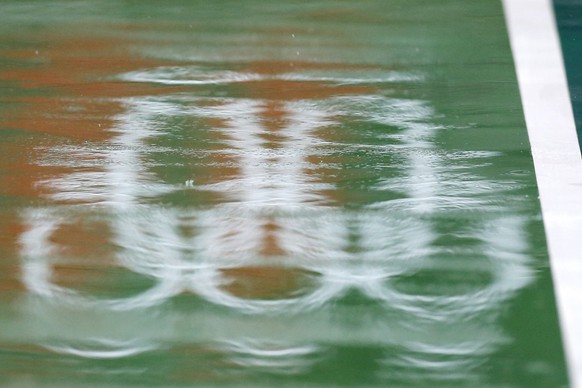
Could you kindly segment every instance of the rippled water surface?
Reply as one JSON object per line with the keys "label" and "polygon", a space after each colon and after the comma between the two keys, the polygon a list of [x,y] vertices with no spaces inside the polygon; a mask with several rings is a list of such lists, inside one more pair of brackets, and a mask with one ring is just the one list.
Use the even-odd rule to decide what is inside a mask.
{"label": "rippled water surface", "polygon": [[7,386],[376,386],[557,387],[565,384],[564,364],[533,170],[501,9],[497,1],[368,0],[364,1],[175,1],[171,2],[97,1],[3,1],[0,7],[0,375]]}

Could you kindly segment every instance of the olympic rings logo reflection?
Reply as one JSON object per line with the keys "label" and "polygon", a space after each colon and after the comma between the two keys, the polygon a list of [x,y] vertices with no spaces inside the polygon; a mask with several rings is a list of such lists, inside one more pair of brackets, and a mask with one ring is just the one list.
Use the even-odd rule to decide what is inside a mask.
{"label": "olympic rings logo reflection", "polygon": [[[53,274],[52,263],[58,262],[59,247],[51,242],[51,236],[61,225],[73,222],[48,210],[31,213],[29,230],[23,234],[21,239],[23,250],[23,281],[30,292],[52,302],[80,308],[97,308],[115,311],[124,311],[157,306],[182,293],[191,293],[210,303],[248,314],[285,314],[300,313],[322,308],[333,301],[338,301],[351,290],[355,290],[382,305],[385,309],[407,313],[413,316],[430,320],[445,320],[455,316],[468,318],[497,307],[499,303],[527,283],[529,274],[523,257],[510,253],[513,257],[506,260],[497,260],[498,266],[490,267],[491,281],[486,286],[473,292],[456,295],[415,295],[398,291],[392,281],[400,276],[418,270],[412,263],[406,268],[389,268],[386,263],[355,267],[344,259],[325,263],[315,260],[309,260],[302,264],[303,269],[315,274],[313,287],[299,297],[263,299],[244,298],[227,291],[228,280],[224,275],[225,270],[237,268],[237,264],[220,262],[195,264],[179,258],[170,264],[145,262],[138,266],[138,260],[117,259],[121,264],[132,271],[154,280],[154,285],[139,294],[123,298],[99,299],[56,284],[51,280]],[[503,219],[496,221],[503,227]]]}
{"label": "olympic rings logo reflection", "polygon": [[[264,136],[271,134],[259,116],[265,109],[265,101],[253,99],[217,99],[201,105],[187,98],[179,104],[164,98],[127,99],[127,111],[118,117],[118,135],[112,143],[123,146],[124,152],[108,151],[105,156],[109,162],[102,178],[91,181],[96,191],[111,202],[105,204],[105,213],[115,213],[109,225],[121,251],[115,254],[115,262],[129,270],[154,281],[154,285],[142,292],[126,298],[99,299],[57,284],[53,281],[54,265],[59,262],[59,247],[50,240],[61,225],[74,225],[77,208],[65,209],[66,217],[48,209],[30,209],[23,214],[29,230],[21,235],[24,283],[30,292],[51,301],[83,308],[102,308],[112,310],[129,310],[157,306],[182,293],[192,293],[213,304],[250,314],[297,313],[321,308],[355,290],[388,309],[432,320],[471,316],[493,308],[530,280],[524,247],[494,249],[498,241],[523,242],[523,220],[501,215],[464,232],[482,241],[486,252],[478,259],[487,263],[491,278],[487,285],[462,295],[440,295],[408,294],[399,290],[394,281],[402,274],[415,274],[429,258],[406,261],[409,249],[413,257],[431,248],[431,241],[437,238],[431,220],[418,216],[439,211],[438,198],[480,195],[479,186],[442,172],[448,169],[432,140],[437,126],[430,123],[434,112],[422,101],[390,98],[376,95],[332,98],[321,102],[283,101],[278,109],[286,113],[286,122],[279,130],[287,135],[279,143],[278,154],[264,145]],[[183,115],[228,121],[226,125],[213,129],[221,133],[226,148],[237,157],[240,176],[197,188],[209,191],[218,191],[239,204],[255,204],[263,210],[276,209],[267,219],[277,226],[273,229],[292,231],[278,240],[280,250],[298,260],[288,266],[316,273],[314,285],[301,296],[268,300],[238,297],[224,288],[228,283],[223,270],[249,264],[248,257],[261,254],[257,246],[264,240],[257,216],[240,217],[242,205],[227,215],[213,209],[199,225],[201,254],[184,253],[192,244],[183,241],[176,231],[180,225],[175,214],[155,213],[149,218],[118,215],[128,208],[137,208],[144,195],[140,187],[154,182],[169,193],[176,189],[146,169],[143,152],[151,137],[156,136],[158,115],[167,119]],[[335,188],[316,186],[306,170],[315,167],[308,159],[318,154],[312,145],[324,142],[317,133],[330,125],[338,115],[346,115],[398,129],[398,146],[389,148],[399,156],[402,182],[387,189],[403,192],[409,202],[408,212],[398,219],[392,208],[383,210],[378,202],[374,214],[385,214],[360,222],[361,253],[349,253],[348,249],[352,220],[316,216],[290,226],[276,216],[291,207],[305,209],[312,203],[327,203],[321,189]],[[243,260],[223,260],[220,255],[229,250],[246,252]],[[443,195],[440,185],[449,179],[460,186]],[[196,68],[185,71],[184,76],[206,83]],[[173,70],[164,79],[164,83],[178,76]],[[365,251],[374,251],[373,260],[367,260]],[[197,257],[204,257],[202,262],[191,262]],[[398,222],[409,222],[406,229]]]}

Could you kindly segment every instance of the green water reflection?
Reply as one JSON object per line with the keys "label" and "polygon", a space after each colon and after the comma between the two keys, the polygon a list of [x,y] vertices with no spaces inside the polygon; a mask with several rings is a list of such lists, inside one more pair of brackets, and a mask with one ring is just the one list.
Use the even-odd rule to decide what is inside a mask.
{"label": "green water reflection", "polygon": [[0,375],[12,386],[462,386],[553,387],[567,384],[531,158],[500,5],[495,1],[378,1],[205,2],[2,2],[0,34],[0,146],[1,174]]}

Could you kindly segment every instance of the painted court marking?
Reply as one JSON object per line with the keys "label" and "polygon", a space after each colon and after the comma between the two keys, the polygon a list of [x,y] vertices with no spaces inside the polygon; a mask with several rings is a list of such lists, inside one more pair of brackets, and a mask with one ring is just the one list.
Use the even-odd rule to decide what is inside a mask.
{"label": "painted court marking", "polygon": [[562,333],[568,365],[571,387],[582,388],[582,163],[556,25],[551,0],[503,0],[509,33],[536,173],[555,289]]}

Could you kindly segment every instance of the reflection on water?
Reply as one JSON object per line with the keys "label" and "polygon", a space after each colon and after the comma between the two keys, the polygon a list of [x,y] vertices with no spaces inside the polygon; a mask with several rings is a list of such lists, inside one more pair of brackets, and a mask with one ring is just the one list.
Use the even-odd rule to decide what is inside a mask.
{"label": "reflection on water", "polygon": [[[333,342],[372,346],[381,343],[406,349],[395,360],[385,354],[377,361],[391,369],[443,374],[449,379],[465,375],[504,339],[495,325],[466,324],[483,320],[491,322],[499,305],[531,280],[523,218],[501,203],[491,202],[486,194],[517,189],[511,182],[497,182],[462,171],[471,163],[482,163],[496,156],[495,152],[454,155],[456,164],[433,141],[439,126],[433,123],[434,112],[427,101],[383,97],[363,85],[382,81],[360,69],[361,79],[350,78],[346,87],[341,78],[279,74],[251,75],[229,71],[202,73],[199,68],[174,68],[126,73],[121,78],[135,82],[223,84],[244,95],[258,91],[262,98],[198,97],[180,94],[119,100],[125,111],[113,119],[112,136],[98,152],[102,171],[79,171],[42,181],[59,207],[28,209],[22,213],[28,228],[21,236],[23,280],[28,290],[52,305],[97,311],[133,311],[162,305],[181,295],[255,317],[265,316],[270,324],[281,325],[290,317],[300,320],[302,329],[292,341],[270,344],[276,338],[263,334],[263,327],[248,327],[242,337],[232,323],[216,329],[217,349],[237,366],[257,372],[300,374],[317,365],[326,354],[310,342],[319,339],[322,313],[328,335]],[[78,284],[61,285],[54,280],[76,267],[106,266],[99,276],[123,279],[118,266],[143,279],[132,279],[143,286],[127,296],[104,297],[85,285],[82,276],[73,275]],[[87,358],[121,358],[156,350],[156,344],[136,344],[142,335],[138,329],[130,339],[86,341],[83,345],[65,344],[44,346],[53,351]],[[446,233],[469,243],[465,245],[439,245],[438,221],[443,218],[462,217],[469,210],[481,214],[465,224],[453,225]],[[357,143],[339,132],[350,123],[379,129],[367,144]],[[362,175],[377,198],[358,200],[344,185]],[[83,165],[96,157],[94,148],[67,150],[72,166]],[[164,159],[188,167],[189,158],[200,160],[179,179],[164,179],[171,166]],[[353,316],[354,305],[368,304],[376,319]],[[448,336],[426,336],[423,332],[443,329],[448,326]],[[166,316],[153,315],[164,337]],[[400,326],[400,335],[377,333],[394,325]],[[293,82],[291,98],[277,86]],[[84,233],[80,253],[72,247],[80,233]],[[205,319],[216,319],[221,310],[210,309]],[[406,80],[412,77],[393,73],[390,78]],[[358,166],[365,157],[371,166]],[[376,154],[383,164],[374,166]],[[181,138],[193,148],[182,147]]]}
{"label": "reflection on water", "polygon": [[[459,385],[486,384],[494,380],[483,366],[513,340],[502,324],[504,309],[535,278],[531,247],[529,206],[518,193],[528,184],[527,178],[487,172],[506,155],[497,149],[483,150],[455,148],[443,144],[441,133],[470,125],[462,120],[454,126],[445,126],[435,102],[409,91],[428,81],[428,69],[302,60],[175,60],[134,60],[114,48],[122,42],[61,38],[38,69],[22,68],[2,73],[2,80],[24,80],[20,102],[40,107],[36,114],[13,109],[2,125],[62,136],[33,144],[27,160],[36,169],[29,189],[36,202],[19,208],[18,263],[26,297],[18,302],[18,315],[28,318],[9,347],[16,354],[32,354],[50,380],[145,385],[251,384],[375,385],[398,384]],[[82,58],[65,68],[80,45],[118,54],[105,72],[97,58]],[[15,361],[4,369],[19,376],[28,376]],[[68,362],[84,372],[80,381],[72,377]],[[7,55],[17,61],[23,53],[9,51]],[[28,350],[19,349],[19,342],[32,344]],[[90,76],[101,81],[81,85]],[[54,96],[52,87],[67,85]],[[38,89],[51,89],[48,97]]]}
{"label": "reflection on water", "polygon": [[140,353],[155,349],[155,345],[144,343],[140,343],[134,340],[126,341],[120,341],[105,339],[92,339],[86,341],[86,346],[72,345],[44,344],[44,347],[54,352],[63,354],[79,356],[79,357],[97,359],[114,359],[133,356]]}

